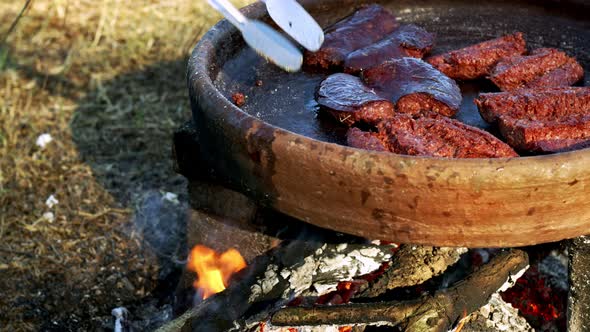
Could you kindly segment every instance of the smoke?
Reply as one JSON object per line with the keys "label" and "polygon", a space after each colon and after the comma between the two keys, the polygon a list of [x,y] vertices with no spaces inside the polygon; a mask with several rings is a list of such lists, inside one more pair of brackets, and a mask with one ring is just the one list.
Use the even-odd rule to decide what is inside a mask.
{"label": "smoke", "polygon": [[161,269],[160,275],[168,275],[173,269],[185,264],[187,253],[186,239],[187,203],[178,200],[178,196],[172,193],[153,191],[149,191],[140,196],[136,203],[134,221],[135,230],[140,233],[145,244],[149,246],[157,256],[159,260]]}

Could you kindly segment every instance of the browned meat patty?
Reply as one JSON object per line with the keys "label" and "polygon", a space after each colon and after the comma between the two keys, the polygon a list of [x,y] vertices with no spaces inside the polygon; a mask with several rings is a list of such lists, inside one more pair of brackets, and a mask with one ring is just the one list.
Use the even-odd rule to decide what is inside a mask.
{"label": "browned meat patty", "polygon": [[347,136],[347,143],[349,146],[361,149],[377,151],[389,151],[386,145],[382,142],[377,133],[365,132],[357,128],[352,128],[348,129]]}
{"label": "browned meat patty", "polygon": [[350,125],[360,121],[375,125],[385,118],[391,117],[394,112],[394,104],[386,99],[376,94],[373,90],[369,88],[357,77],[348,74],[338,73],[330,76],[321,82],[317,95],[317,101],[319,105],[323,107],[339,121],[345,124]]}
{"label": "browned meat patty", "polygon": [[586,147],[590,144],[590,116],[582,116],[578,117],[567,117],[567,119],[543,122],[528,120],[522,120],[511,118],[502,118],[499,122],[500,133],[505,137],[508,144],[518,150],[539,153],[550,153],[570,151]]}
{"label": "browned meat patty", "polygon": [[398,112],[416,115],[430,111],[447,116],[453,116],[458,111],[462,98],[460,90],[455,81],[447,77],[427,63],[419,59],[406,57],[385,62],[363,72],[362,77],[367,86],[375,90],[377,94],[395,103]]}
{"label": "browned meat patty", "polygon": [[415,119],[406,114],[397,114],[392,118],[381,122],[378,126],[379,134],[363,132],[357,129],[351,129],[348,133],[348,145],[360,148],[379,151],[388,151],[399,154],[452,158],[481,158],[514,157],[518,156],[509,146],[485,131],[466,125],[456,120],[437,115],[422,117]]}
{"label": "browned meat patty", "polygon": [[363,48],[376,42],[382,39],[396,29],[399,25],[394,15],[384,8],[378,5],[370,5],[361,8],[352,15],[342,20],[325,30],[325,38],[322,47],[316,52],[305,52],[304,65],[311,67],[319,67],[325,69],[337,69],[341,68],[347,55],[355,50]]}
{"label": "browned meat patty", "polygon": [[542,88],[551,87],[570,86],[574,84],[582,79],[584,75],[584,70],[578,62],[574,60],[566,63],[562,66],[551,71],[543,75],[528,83],[527,86],[529,88]]}
{"label": "browned meat patty", "polygon": [[565,53],[556,49],[550,48],[542,48],[533,51],[529,56],[516,56],[504,59],[499,62],[493,71],[490,78],[502,91],[510,91],[522,88],[537,88],[549,87],[570,86],[582,79],[584,74],[583,68],[574,58],[570,57]]}
{"label": "browned meat patty", "polygon": [[430,57],[427,61],[446,75],[454,79],[469,80],[484,77],[490,74],[495,65],[503,58],[524,54],[526,51],[526,43],[521,32],[518,32],[513,34],[501,37],[447,53]]}
{"label": "browned meat patty", "polygon": [[492,93],[482,94],[476,99],[476,103],[483,118],[490,123],[497,122],[501,132],[511,146],[518,150],[547,153],[576,149],[586,145],[590,139],[590,87],[568,87],[566,88],[529,89],[523,89],[512,92]]}
{"label": "browned meat patty", "polygon": [[421,58],[432,49],[434,42],[434,36],[418,26],[412,25],[404,25],[379,42],[357,50],[349,54],[344,63],[345,72],[355,74],[380,64],[385,61],[398,58],[407,57],[412,57]]}

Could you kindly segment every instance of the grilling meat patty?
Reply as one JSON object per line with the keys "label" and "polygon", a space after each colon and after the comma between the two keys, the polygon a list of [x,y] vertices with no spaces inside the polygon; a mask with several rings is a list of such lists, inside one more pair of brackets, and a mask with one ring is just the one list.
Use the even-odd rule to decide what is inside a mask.
{"label": "grilling meat patty", "polygon": [[522,88],[541,88],[567,86],[571,86],[583,78],[584,71],[580,64],[573,58],[568,56],[564,52],[551,48],[541,48],[533,51],[530,55],[524,56],[516,56],[504,59],[499,62],[493,71],[490,78],[502,91],[510,91]]}
{"label": "grilling meat patty", "polygon": [[304,58],[304,64],[308,67],[316,67],[326,69],[341,69],[345,59],[348,54],[356,50],[369,46],[382,39],[395,30],[399,25],[394,15],[384,8],[378,5],[370,5],[362,7],[352,15],[345,18],[325,30],[325,36],[324,41],[320,49],[315,52],[306,52]]}
{"label": "grilling meat patty", "polygon": [[523,151],[547,153],[564,151],[577,149],[586,146],[590,143],[590,87],[567,87],[565,88],[523,89],[513,92],[491,93],[482,94],[475,100],[481,115],[487,122],[498,124],[502,135],[511,147]]}
{"label": "grilling meat patty", "polygon": [[394,112],[394,104],[390,101],[376,94],[376,92],[369,88],[357,77],[348,74],[338,73],[330,76],[321,82],[317,95],[317,102],[340,122],[349,125],[359,122],[363,122],[375,125],[383,119],[391,117]]}
{"label": "grilling meat patty", "polygon": [[434,36],[422,28],[414,25],[403,25],[385,38],[378,42],[348,54],[344,63],[344,69],[346,73],[356,74],[370,68],[380,64],[385,61],[398,58],[409,57],[421,58],[431,50],[434,44]]}
{"label": "grilling meat patty", "polygon": [[464,124],[456,120],[438,115],[425,116],[414,119],[410,115],[398,113],[394,116],[381,122],[377,127],[378,133],[364,132],[356,128],[351,128],[347,134],[347,141],[349,145],[358,148],[379,151],[388,151],[398,154],[452,158],[482,158],[515,157],[519,156],[513,149],[492,135],[484,131]]}
{"label": "grilling meat patty", "polygon": [[419,59],[406,57],[385,62],[364,72],[362,77],[366,85],[375,90],[377,94],[396,104],[396,111],[415,115],[427,112],[432,112],[448,116],[452,116],[456,114],[460,106],[462,98],[460,90],[455,81],[447,77],[427,63]]}
{"label": "grilling meat patty", "polygon": [[430,57],[426,61],[449,77],[455,79],[467,80],[481,78],[490,74],[492,70],[499,61],[504,58],[524,54],[526,51],[526,43],[521,32],[516,33],[484,42],[447,53]]}

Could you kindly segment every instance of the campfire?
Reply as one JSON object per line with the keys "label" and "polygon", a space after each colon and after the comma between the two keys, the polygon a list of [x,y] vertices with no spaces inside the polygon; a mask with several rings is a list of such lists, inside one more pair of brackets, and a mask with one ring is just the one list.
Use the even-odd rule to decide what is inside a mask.
{"label": "campfire", "polygon": [[[477,249],[434,247],[392,243],[355,237],[315,227],[254,204],[241,194],[199,178],[189,177],[192,209],[188,226],[190,253],[183,282],[178,289],[178,294],[188,294],[194,286],[194,301],[176,304],[180,316],[165,328],[174,326],[196,331],[378,331],[382,330],[421,331],[565,331],[567,326],[568,260],[564,253],[564,243],[515,249]],[[190,146],[190,133],[185,130],[176,135],[176,158],[185,161],[183,150]],[[579,255],[575,246],[569,245],[569,255]],[[570,304],[570,311],[580,310]],[[570,270],[577,267],[570,262]]]}

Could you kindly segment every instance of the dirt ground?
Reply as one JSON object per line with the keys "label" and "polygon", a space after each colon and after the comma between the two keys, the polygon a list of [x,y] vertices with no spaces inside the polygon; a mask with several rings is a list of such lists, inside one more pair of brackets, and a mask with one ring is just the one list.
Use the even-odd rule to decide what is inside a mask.
{"label": "dirt ground", "polygon": [[[161,230],[170,220],[174,204],[185,204],[185,183],[183,178],[173,172],[170,156],[172,131],[190,118],[185,81],[186,59],[197,41],[219,17],[203,0],[188,1],[180,0],[33,0],[8,38],[4,37],[26,1],[22,0],[0,0],[0,331],[74,331],[107,330],[112,328],[111,310],[118,306],[132,307],[151,300],[163,275],[162,257],[170,257],[176,264],[182,264],[181,249],[145,245],[168,238],[166,232],[146,234],[145,228]],[[49,134],[52,140],[43,147],[36,143],[42,134]],[[232,1],[240,6],[253,1]]]}

